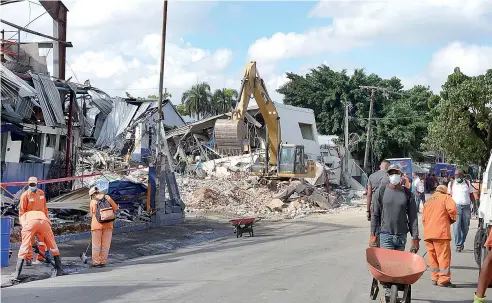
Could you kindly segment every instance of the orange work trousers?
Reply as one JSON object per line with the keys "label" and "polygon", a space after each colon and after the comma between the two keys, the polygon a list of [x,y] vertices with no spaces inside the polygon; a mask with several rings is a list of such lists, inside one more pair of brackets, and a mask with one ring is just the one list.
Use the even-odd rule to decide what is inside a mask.
{"label": "orange work trousers", "polygon": [[54,235],[51,229],[51,225],[48,221],[40,219],[34,219],[27,223],[22,229],[21,234],[22,238],[22,242],[19,250],[18,257],[26,260],[30,257],[32,260],[32,245],[35,235],[38,236],[38,240],[43,239],[47,249],[51,251],[53,257],[61,254],[60,253],[55,241]]}
{"label": "orange work trousers", "polygon": [[93,265],[106,264],[112,239],[112,235],[113,229],[108,228],[106,229],[91,230],[92,238],[92,261]]}
{"label": "orange work trousers", "polygon": [[436,240],[425,240],[425,244],[427,249],[427,254],[429,262],[429,266],[431,271],[431,279],[436,282],[440,284],[447,284],[451,279],[450,265],[451,261],[451,253],[450,240],[434,239]]}
{"label": "orange work trousers", "polygon": [[[44,243],[44,238],[41,234],[37,234],[35,235],[38,241],[37,245],[40,252],[40,254],[38,254],[37,259],[39,261],[43,261],[44,259],[41,255],[41,254],[45,256],[46,246],[45,241]],[[33,260],[33,256],[31,252],[26,258],[28,260]],[[31,242],[31,246],[32,245],[36,244],[34,237]]]}

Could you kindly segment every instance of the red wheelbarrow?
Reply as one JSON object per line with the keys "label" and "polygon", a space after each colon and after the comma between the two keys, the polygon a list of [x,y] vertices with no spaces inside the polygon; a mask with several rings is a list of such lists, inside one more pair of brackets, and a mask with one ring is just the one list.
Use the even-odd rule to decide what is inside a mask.
{"label": "red wheelbarrow", "polygon": [[228,222],[231,222],[234,227],[234,233],[236,234],[237,238],[242,237],[243,232],[244,233],[249,233],[250,237],[254,237],[253,227],[254,223],[258,222],[259,220],[260,219],[252,218],[243,218],[239,219],[233,219]]}
{"label": "red wheelbarrow", "polygon": [[[366,258],[368,265],[373,277],[370,296],[371,300],[376,300],[379,292],[380,303],[391,303],[402,302],[407,303],[411,302],[411,285],[415,283],[423,274],[426,270],[427,266],[424,258],[412,252],[409,252],[373,247],[366,249]],[[383,286],[390,288],[389,302],[384,291]],[[399,291],[403,293],[402,297],[399,297]]]}

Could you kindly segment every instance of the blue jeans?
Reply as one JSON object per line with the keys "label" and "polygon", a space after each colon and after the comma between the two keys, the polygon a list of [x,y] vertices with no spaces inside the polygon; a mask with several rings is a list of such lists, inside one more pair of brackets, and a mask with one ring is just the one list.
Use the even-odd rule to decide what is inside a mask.
{"label": "blue jeans", "polygon": [[420,206],[420,204],[424,205],[425,201],[425,194],[423,193],[419,194],[415,192],[414,196],[415,204],[416,202],[417,212],[419,212]]}
{"label": "blue jeans", "polygon": [[471,217],[471,209],[470,205],[457,205],[457,217],[456,221],[453,225],[454,239],[456,247],[463,247],[469,230],[470,221]]}
{"label": "blue jeans", "polygon": [[404,251],[405,249],[406,244],[407,240],[407,236],[406,234],[402,235],[392,235],[388,233],[382,232],[381,232],[379,236],[380,238],[380,247],[388,249]]}

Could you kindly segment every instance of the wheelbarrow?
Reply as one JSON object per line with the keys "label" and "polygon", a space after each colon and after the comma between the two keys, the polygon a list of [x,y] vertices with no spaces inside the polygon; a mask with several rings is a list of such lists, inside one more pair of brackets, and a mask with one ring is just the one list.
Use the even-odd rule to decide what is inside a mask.
{"label": "wheelbarrow", "polygon": [[[423,274],[426,270],[427,266],[424,258],[412,252],[409,252],[373,247],[366,249],[366,259],[373,278],[370,295],[371,300],[376,300],[379,292],[380,303],[391,303],[402,302],[407,303],[411,302],[411,285],[415,283]],[[388,302],[383,286],[390,288],[389,300]],[[399,297],[399,292],[402,292],[402,297]]]}
{"label": "wheelbarrow", "polygon": [[260,219],[252,218],[242,218],[240,219],[234,219],[230,220],[230,221],[234,227],[234,233],[236,234],[237,238],[242,237],[243,233],[249,233],[250,237],[254,237],[253,227],[254,223],[258,222],[259,220]]}

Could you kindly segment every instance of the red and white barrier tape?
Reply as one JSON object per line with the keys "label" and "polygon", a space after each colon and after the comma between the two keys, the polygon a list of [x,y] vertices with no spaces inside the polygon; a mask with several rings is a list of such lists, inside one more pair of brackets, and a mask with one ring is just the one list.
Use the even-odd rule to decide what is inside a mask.
{"label": "red and white barrier tape", "polygon": [[[136,168],[121,170],[114,171],[110,172],[93,174],[84,175],[67,177],[54,179],[42,180],[38,180],[38,184],[46,184],[64,182],[68,181],[72,181],[78,179],[86,178],[91,177],[103,175],[109,173],[123,172],[132,171],[143,169],[147,168],[146,167],[142,167],[140,168]],[[0,183],[0,185],[4,187],[13,186],[23,186],[27,185],[27,181],[23,181],[21,182],[10,182]]]}

